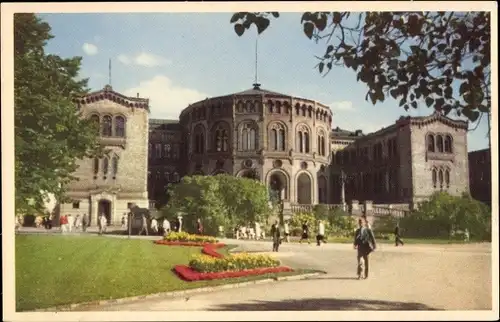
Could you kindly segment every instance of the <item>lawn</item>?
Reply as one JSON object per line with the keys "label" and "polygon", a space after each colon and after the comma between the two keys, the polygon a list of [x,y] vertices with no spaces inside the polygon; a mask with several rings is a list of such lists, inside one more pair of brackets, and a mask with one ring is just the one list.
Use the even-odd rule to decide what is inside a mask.
{"label": "lawn", "polygon": [[[201,247],[186,247],[155,245],[151,240],[123,239],[89,236],[53,236],[19,235],[16,238],[16,310],[23,311],[66,304],[118,298],[225,284],[281,276],[293,275],[298,273],[285,273],[224,280],[189,282],[182,281],[171,271],[174,265],[188,263],[192,255],[201,253]],[[228,249],[222,249],[221,253],[226,253]]]}

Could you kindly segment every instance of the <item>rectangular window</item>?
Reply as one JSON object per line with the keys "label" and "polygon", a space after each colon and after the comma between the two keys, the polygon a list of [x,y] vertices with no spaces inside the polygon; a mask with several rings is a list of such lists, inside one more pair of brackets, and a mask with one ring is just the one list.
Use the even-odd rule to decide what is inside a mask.
{"label": "rectangular window", "polygon": [[78,201],[74,201],[72,204],[72,208],[75,209],[79,209],[80,207],[80,202]]}
{"label": "rectangular window", "polygon": [[160,144],[156,144],[155,147],[155,158],[161,158],[162,154],[162,145]]}

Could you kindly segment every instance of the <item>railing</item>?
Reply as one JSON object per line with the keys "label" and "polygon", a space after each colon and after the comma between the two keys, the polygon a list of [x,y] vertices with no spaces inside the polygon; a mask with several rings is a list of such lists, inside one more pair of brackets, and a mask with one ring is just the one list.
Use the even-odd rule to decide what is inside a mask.
{"label": "railing", "polygon": [[373,215],[376,216],[391,216],[399,218],[405,217],[405,216],[409,215],[410,211],[408,210],[402,209],[398,209],[387,207],[377,206],[373,206]]}
{"label": "railing", "polygon": [[319,204],[315,205],[311,204],[291,204],[290,208],[292,213],[308,212],[312,212],[316,206],[320,205],[325,207],[329,210],[333,210],[339,208],[339,209],[343,208],[341,204]]}

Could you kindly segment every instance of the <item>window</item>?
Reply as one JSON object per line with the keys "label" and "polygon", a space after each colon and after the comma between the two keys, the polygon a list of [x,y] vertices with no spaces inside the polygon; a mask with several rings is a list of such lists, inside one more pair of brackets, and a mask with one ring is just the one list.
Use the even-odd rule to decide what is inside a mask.
{"label": "window", "polygon": [[162,154],[162,145],[158,143],[156,144],[155,145],[155,158],[161,158]]}
{"label": "window", "polygon": [[106,179],[109,169],[109,160],[106,156],[103,160],[103,175],[104,179]]}
{"label": "window", "polygon": [[170,182],[170,174],[169,172],[165,172],[164,175],[164,177],[165,181]]}
{"label": "window", "polygon": [[112,161],[112,165],[113,179],[115,179],[117,175],[118,169],[118,156],[114,155]]}
{"label": "window", "polygon": [[281,110],[281,102],[276,102],[276,112],[277,114],[281,114],[282,113]]}
{"label": "window", "polygon": [[93,167],[94,175],[96,176],[99,172],[99,158],[95,157],[97,158],[94,158],[93,163]]}
{"label": "window", "polygon": [[125,135],[125,121],[124,117],[120,116],[116,116],[115,119],[115,136],[118,137],[124,137]]}
{"label": "window", "polygon": [[199,154],[203,154],[205,150],[205,145],[204,147],[205,141],[205,133],[204,129],[202,125],[198,125],[195,127],[194,134],[194,153]]}
{"label": "window", "polygon": [[112,135],[112,117],[108,115],[107,115],[103,117],[103,121],[102,136],[107,137],[113,136]]}
{"label": "window", "polygon": [[215,131],[215,151],[220,152],[227,152],[229,149],[228,139],[229,139],[227,130],[221,126],[218,126]]}
{"label": "window", "polygon": [[72,204],[72,208],[75,209],[79,209],[80,207],[80,202],[78,201],[74,201]]}
{"label": "window", "polygon": [[180,181],[179,176],[180,175],[176,172],[174,172],[173,175],[173,180],[174,182],[178,182]]}
{"label": "window", "polygon": [[169,144],[165,144],[164,147],[164,152],[163,156],[166,158],[171,158],[171,145]]}
{"label": "window", "polygon": [[173,157],[174,159],[178,159],[179,157],[179,146],[178,144],[174,144],[173,147]]}
{"label": "window", "polygon": [[256,132],[254,128],[249,124],[244,124],[241,131],[240,145],[240,149],[243,151],[252,151],[256,149]]}
{"label": "window", "polygon": [[444,179],[443,177],[443,173],[442,169],[440,169],[438,174],[439,176],[439,180],[440,188],[442,191],[443,187],[443,183]]}
{"label": "window", "polygon": [[437,135],[436,138],[437,151],[441,153],[444,152],[443,139],[444,138],[440,135]]}
{"label": "window", "polygon": [[433,187],[436,188],[437,186],[437,171],[436,169],[432,169],[432,177]]}
{"label": "window", "polygon": [[299,126],[297,135],[298,139],[297,144],[297,150],[301,153],[310,153],[310,139],[309,132],[306,126],[302,125],[303,126]]}
{"label": "window", "polygon": [[430,152],[435,152],[435,142],[434,135],[430,134],[427,137],[427,151]]}
{"label": "window", "polygon": [[150,142],[148,145],[148,157],[151,158],[153,154],[153,146]]}
{"label": "window", "polygon": [[450,170],[446,169],[445,172],[445,180],[446,188],[449,188],[450,184]]}
{"label": "window", "polygon": [[325,139],[324,134],[325,133],[321,132],[320,133],[318,136],[318,154],[321,156],[326,156],[325,145]]}
{"label": "window", "polygon": [[98,133],[100,133],[100,128],[99,130],[100,124],[100,119],[98,115],[93,114],[92,116],[91,114],[90,121],[93,123],[97,129]]}
{"label": "window", "polygon": [[452,139],[450,135],[446,135],[445,137],[444,148],[444,152],[448,153],[452,153]]}

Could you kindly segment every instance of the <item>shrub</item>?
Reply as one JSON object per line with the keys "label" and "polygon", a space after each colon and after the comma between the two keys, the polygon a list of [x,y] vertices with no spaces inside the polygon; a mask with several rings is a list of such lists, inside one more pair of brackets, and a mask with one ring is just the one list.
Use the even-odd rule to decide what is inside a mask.
{"label": "shrub", "polygon": [[292,216],[290,222],[290,231],[293,233],[298,233],[299,237],[302,233],[302,224],[307,221],[309,228],[309,233],[312,234],[315,229],[317,225],[317,222],[315,217],[313,213],[297,213]]}
{"label": "shrub", "polygon": [[189,242],[204,243],[217,243],[217,239],[215,237],[209,236],[198,235],[190,234],[186,232],[172,232],[170,233],[164,237],[164,240],[169,241]]}
{"label": "shrub", "polygon": [[357,223],[355,218],[346,212],[339,208],[335,208],[334,210],[330,211],[328,218],[330,229],[330,234],[337,237],[353,237],[355,231],[357,227]]}
{"label": "shrub", "polygon": [[189,262],[189,266],[193,269],[199,272],[212,272],[235,271],[239,271],[260,268],[277,267],[280,265],[280,261],[267,255],[258,255],[244,253],[240,254],[236,254],[220,258],[203,255],[197,255]]}

